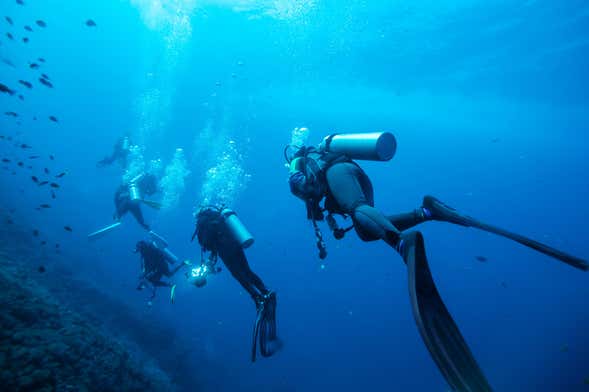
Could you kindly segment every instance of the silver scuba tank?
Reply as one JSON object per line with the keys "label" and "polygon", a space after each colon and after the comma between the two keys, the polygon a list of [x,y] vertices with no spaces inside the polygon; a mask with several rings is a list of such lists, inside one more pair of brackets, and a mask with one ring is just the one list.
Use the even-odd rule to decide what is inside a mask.
{"label": "silver scuba tank", "polygon": [[247,229],[237,216],[235,212],[232,209],[224,208],[221,213],[228,228],[230,232],[233,237],[244,249],[249,247],[254,243],[254,239]]}
{"label": "silver scuba tank", "polygon": [[135,183],[130,183],[129,186],[129,196],[131,201],[139,201],[142,199],[140,190],[137,184]]}
{"label": "silver scuba tank", "polygon": [[162,237],[156,233],[150,230],[149,234],[152,240],[153,244],[165,254],[168,259],[175,263],[179,262],[179,258],[172,252],[169,249],[167,241]]}
{"label": "silver scuba tank", "polygon": [[332,134],[324,138],[320,145],[320,150],[329,152],[345,154],[352,159],[357,160],[386,161],[392,159],[396,152],[397,143],[393,134],[389,132],[374,132],[371,133]]}

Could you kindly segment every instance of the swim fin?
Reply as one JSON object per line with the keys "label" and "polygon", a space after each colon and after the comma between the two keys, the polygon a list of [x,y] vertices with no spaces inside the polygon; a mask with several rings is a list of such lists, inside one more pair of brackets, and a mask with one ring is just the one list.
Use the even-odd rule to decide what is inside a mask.
{"label": "swim fin", "polygon": [[96,231],[88,235],[88,240],[95,240],[102,237],[103,236],[108,233],[112,230],[120,226],[122,222],[118,221],[114,223]]}
{"label": "swim fin", "polygon": [[441,372],[453,391],[466,392],[490,392],[492,389],[482,371],[479,367],[467,344],[443,302],[437,290],[428,265],[423,238],[420,232],[410,232],[402,235],[402,244],[400,252],[408,268],[409,292],[414,317],[419,331],[426,346]]}
{"label": "swim fin", "polygon": [[171,304],[174,304],[175,302],[175,294],[177,285],[175,284],[171,287],[170,298]]}
{"label": "swim fin", "polygon": [[158,202],[147,200],[141,200],[143,203],[152,208],[159,210],[162,208],[162,204]]}
{"label": "swim fin", "polygon": [[258,343],[260,348],[260,352],[263,357],[268,357],[272,355],[280,349],[281,343],[277,337],[276,322],[276,294],[271,291],[261,297],[256,301],[257,315],[254,327],[252,343],[251,361],[255,363]]}
{"label": "swim fin", "polygon": [[439,200],[431,196],[425,196],[423,202],[423,207],[429,211],[433,220],[443,221],[453,223],[467,227],[472,227],[508,238],[530,248],[557,259],[578,269],[585,271],[589,270],[589,263],[586,261],[531,239],[479,221],[469,216],[461,214],[453,208],[448,206]]}

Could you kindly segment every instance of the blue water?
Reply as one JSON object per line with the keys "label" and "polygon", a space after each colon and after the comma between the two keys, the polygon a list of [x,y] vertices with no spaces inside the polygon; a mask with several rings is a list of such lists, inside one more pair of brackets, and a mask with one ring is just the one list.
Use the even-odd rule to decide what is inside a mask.
{"label": "blue water", "polygon": [[[289,193],[282,151],[294,127],[310,127],[310,143],[317,143],[330,132],[389,130],[396,135],[399,145],[396,157],[388,163],[361,162],[374,183],[377,207],[392,214],[417,208],[425,194],[432,194],[472,216],[522,233],[587,259],[589,123],[589,7],[584,1],[430,1],[240,0],[23,1],[2,0],[1,14],[12,17],[14,26],[0,20],[0,56],[15,65],[0,64],[0,82],[23,93],[24,100],[1,93],[0,110],[18,112],[19,118],[1,116],[0,131],[34,147],[26,151],[0,139],[1,156],[17,161],[39,153],[32,170],[9,164],[0,172],[2,219],[15,207],[14,218],[23,227],[39,229],[48,245],[35,250],[41,259],[51,254],[92,284],[144,315],[146,329],[154,318],[171,324],[188,345],[179,361],[195,363],[195,389],[222,391],[286,391],[352,390],[444,391],[448,389],[419,336],[409,305],[406,270],[401,258],[382,243],[363,243],[352,234],[337,243],[325,229],[330,254],[322,269],[302,203]],[[422,227],[433,274],[441,294],[495,391],[589,391],[588,275],[497,236],[441,223],[427,223]],[[182,147],[189,175],[175,189],[178,202],[160,212],[143,208],[148,221],[180,257],[198,260],[200,248],[189,240],[194,227],[193,211],[207,196],[219,197],[230,203],[257,239],[246,253],[252,267],[278,294],[279,332],[285,347],[274,357],[249,363],[250,335],[255,312],[252,301],[226,271],[213,277],[204,289],[189,286],[179,273],[177,303],[171,306],[163,289],[149,308],[146,293],[134,291],[140,266],[133,245],[146,234],[129,216],[116,233],[89,244],[87,234],[111,222],[114,192],[125,174],[118,165],[97,170],[96,163],[126,131],[143,148],[145,160],[161,159],[163,167],[169,165],[176,149]],[[43,177],[44,166],[56,174],[67,168],[55,201],[30,179],[31,173]],[[50,76],[53,90],[37,82],[40,72]],[[38,71],[28,68],[39,56],[47,59]],[[17,83],[20,78],[34,83],[31,91]],[[36,205],[50,202],[53,208],[37,212]],[[61,243],[61,254],[54,255],[53,244]],[[37,18],[48,23],[45,29],[34,24]],[[168,337],[162,337],[161,350],[166,351]],[[97,27],[85,26],[87,18],[96,21]]]}

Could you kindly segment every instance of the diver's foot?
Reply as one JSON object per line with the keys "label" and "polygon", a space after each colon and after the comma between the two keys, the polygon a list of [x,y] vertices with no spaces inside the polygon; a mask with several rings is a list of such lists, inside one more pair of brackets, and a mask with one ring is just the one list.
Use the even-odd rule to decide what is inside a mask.
{"label": "diver's foot", "polygon": [[268,303],[276,300],[276,293],[272,291],[267,291],[267,292],[261,295],[256,296],[254,299],[256,303],[256,308],[258,311],[261,309]]}
{"label": "diver's foot", "polygon": [[465,215],[460,214],[457,210],[445,204],[436,198],[428,195],[424,197],[422,208],[424,213],[428,220],[435,220],[453,223],[464,226],[470,226],[473,219]]}

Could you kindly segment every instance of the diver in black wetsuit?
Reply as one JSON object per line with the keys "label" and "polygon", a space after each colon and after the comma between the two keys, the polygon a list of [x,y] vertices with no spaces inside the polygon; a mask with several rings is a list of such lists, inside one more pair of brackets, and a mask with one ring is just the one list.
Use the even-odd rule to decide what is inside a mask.
{"label": "diver in black wetsuit", "polygon": [[138,291],[144,289],[147,282],[152,285],[153,292],[151,298],[155,297],[157,287],[171,287],[171,296],[173,301],[175,285],[161,280],[163,276],[170,278],[179,270],[187,264],[181,263],[171,271],[168,264],[173,264],[177,261],[167,253],[158,248],[155,244],[144,241],[139,241],[136,245],[136,252],[140,253],[141,261],[141,275],[139,279]]}
{"label": "diver in black wetsuit", "polygon": [[130,138],[128,135],[118,139],[115,145],[114,144],[112,155],[108,156],[97,162],[97,167],[104,167],[113,163],[117,161],[120,162],[121,166],[126,167],[127,163],[127,158],[129,154],[131,146]]}
{"label": "diver in black wetsuit", "polygon": [[115,193],[114,200],[116,211],[113,218],[118,221],[129,211],[144,229],[149,230],[149,225],[145,223],[141,208],[141,203],[146,204],[153,208],[158,209],[161,207],[159,203],[144,199],[145,196],[151,196],[158,192],[158,181],[154,174],[144,173],[131,180],[129,184],[124,184],[119,187]]}
{"label": "diver in black wetsuit", "polygon": [[[420,333],[431,355],[446,380],[453,390],[479,392],[492,391],[490,386],[440,297],[430,272],[426,256],[423,236],[419,231],[405,232],[409,229],[421,223],[432,220],[448,222],[468,227],[474,227],[506,237],[560,260],[586,272],[589,265],[582,260],[527,238],[481,222],[460,213],[431,196],[425,196],[422,206],[411,212],[391,216],[387,216],[375,208],[372,184],[365,172],[351,159],[390,160],[396,148],[396,142],[390,133],[364,135],[359,134],[327,136],[319,148],[299,146],[288,146],[284,153],[290,165],[289,181],[291,192],[306,202],[308,218],[313,222],[321,258],[326,258],[327,252],[317,222],[324,219],[324,211],[328,213],[326,220],[336,239],[341,239],[352,227],[363,241],[383,240],[400,254],[408,267],[409,287],[413,313]],[[353,226],[345,229],[340,228],[334,218],[334,214],[352,218]],[[323,207],[319,204],[325,199]]]}
{"label": "diver in black wetsuit", "polygon": [[252,351],[252,361],[256,360],[257,345],[259,341],[261,355],[265,357],[271,356],[278,348],[279,344],[277,336],[275,315],[276,305],[276,295],[264,285],[263,281],[252,271],[243,250],[253,243],[253,238],[232,210],[210,206],[201,208],[197,214],[196,229],[192,239],[197,237],[202,250],[202,255],[208,251],[210,255],[207,261],[201,259],[201,266],[193,269],[192,275],[193,283],[200,287],[206,283],[206,274],[216,271],[215,266],[216,261],[219,256],[232,275],[250,295],[256,304],[257,316],[254,328]]}

